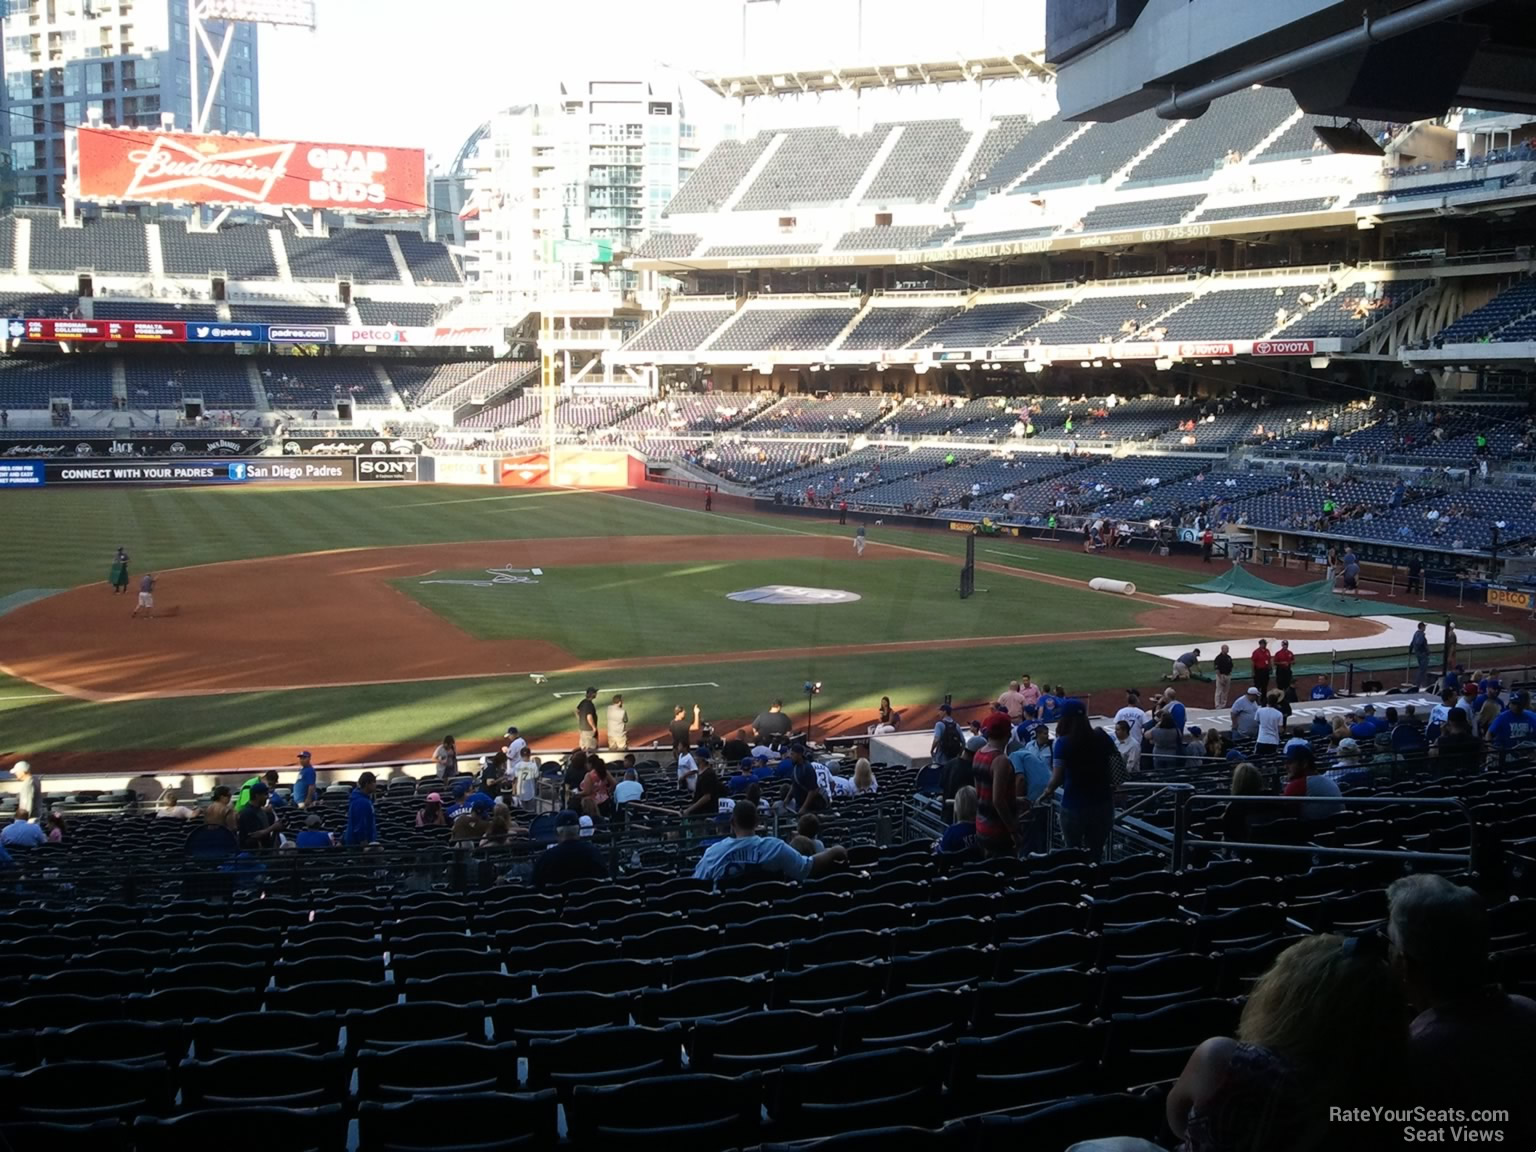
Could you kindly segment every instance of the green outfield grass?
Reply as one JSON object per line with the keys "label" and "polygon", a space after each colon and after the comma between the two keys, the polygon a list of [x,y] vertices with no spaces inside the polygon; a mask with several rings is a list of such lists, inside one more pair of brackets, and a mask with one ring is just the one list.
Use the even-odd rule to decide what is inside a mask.
{"label": "green outfield grass", "polygon": [[[823,681],[817,711],[872,708],[887,694],[899,708],[932,707],[947,691],[960,701],[985,699],[1021,671],[1113,705],[1127,683],[1147,687],[1163,670],[1163,662],[1133,649],[1182,637],[1151,634],[1131,640],[1077,640],[983,648],[966,642],[969,636],[1084,632],[1131,626],[1143,605],[982,570],[976,583],[989,591],[961,603],[952,564],[882,550],[844,559],[731,560],[727,550],[669,558],[641,545],[604,566],[553,570],[545,584],[489,589],[415,585],[408,593],[474,635],[535,635],[584,658],[655,656],[654,663],[597,678],[601,690],[624,689],[635,729],[661,727],[674,703],[699,704],[707,719],[748,717],[777,695],[797,711],[805,679]],[[36,589],[58,589],[104,580],[114,548],[128,547],[135,571],[334,549],[538,537],[766,534],[852,537],[853,527],[799,518],[703,512],[606,494],[380,486],[319,489],[69,490],[0,493],[6,547],[0,551],[0,600]],[[113,750],[320,744],[419,745],[425,755],[447,730],[478,746],[514,722],[535,733],[572,731],[574,698],[554,696],[586,685],[499,678],[104,703],[80,702],[0,675],[0,759],[70,750]],[[1091,556],[1021,538],[978,539],[977,558],[984,563],[1085,581],[1094,575],[1131,579],[1146,593],[1180,592],[1193,577],[1189,570],[1124,556]],[[728,591],[775,583],[844,588],[864,596],[859,603],[812,608],[738,604],[723,599]],[[964,535],[869,524],[870,540],[953,557],[964,552]],[[914,649],[878,654],[836,654],[825,646],[882,642],[920,642]],[[784,655],[755,662],[711,660],[705,653],[778,648]],[[1513,618],[1498,627],[1520,632]]]}
{"label": "green outfield grass", "polygon": [[[1086,630],[1131,627],[1143,605],[1123,600],[1088,600],[1094,593],[1002,575],[991,581],[990,592],[958,601],[958,569],[951,561],[884,552],[844,558],[787,557],[770,560],[733,561],[728,551],[665,558],[643,557],[635,564],[546,568],[536,584],[506,584],[487,587],[425,582],[449,579],[484,580],[484,570],[450,571],[395,582],[395,586],[471,634],[481,638],[532,637],[552,643],[581,659],[677,655],[930,640],[963,642],[968,637],[1058,633],[1073,620]],[[778,583],[855,592],[859,601],[822,605],[772,605],[731,601],[727,594]]]}
{"label": "green outfield grass", "polygon": [[514,493],[457,487],[379,485],[329,488],[70,489],[0,492],[0,524],[5,528],[5,547],[0,550],[0,597],[24,589],[68,587],[105,579],[116,547],[127,548],[134,572],[331,549],[481,540],[587,536],[706,535],[774,531],[771,527],[596,493],[552,491]]}

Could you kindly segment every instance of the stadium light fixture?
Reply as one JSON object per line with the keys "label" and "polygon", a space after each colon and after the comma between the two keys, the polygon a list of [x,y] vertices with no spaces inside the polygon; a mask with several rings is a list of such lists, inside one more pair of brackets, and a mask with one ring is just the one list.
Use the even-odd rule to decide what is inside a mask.
{"label": "stadium light fixture", "polygon": [[1173,361],[1167,358],[1159,358],[1154,361],[1154,368],[1160,372],[1165,372],[1171,369]]}
{"label": "stadium light fixture", "polygon": [[[241,24],[261,24],[307,28],[312,30],[316,27],[315,0],[186,0],[189,27],[190,131],[197,134],[206,132],[217,97],[237,26]],[[205,62],[209,70],[205,95],[203,69]],[[210,32],[209,23],[222,26]]]}
{"label": "stadium light fixture", "polygon": [[1315,370],[1326,369],[1331,363],[1330,357],[1326,355],[1314,356],[1309,359],[1309,367]]}
{"label": "stadium light fixture", "polygon": [[206,20],[258,23],[314,29],[316,25],[316,0],[202,0],[197,7],[200,16]]}
{"label": "stadium light fixture", "polygon": [[1037,374],[1043,371],[1045,364],[1040,361],[1027,361],[1024,365],[1024,371],[1028,374]]}

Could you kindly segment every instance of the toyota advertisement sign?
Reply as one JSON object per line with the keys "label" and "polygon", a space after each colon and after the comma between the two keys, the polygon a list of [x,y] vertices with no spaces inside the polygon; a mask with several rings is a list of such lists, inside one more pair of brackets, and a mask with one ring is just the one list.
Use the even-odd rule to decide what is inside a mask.
{"label": "toyota advertisement sign", "polygon": [[417,215],[426,213],[426,167],[424,150],[278,140],[238,136],[88,127],[77,128],[79,152],[78,197],[103,203],[140,202],[298,208]]}

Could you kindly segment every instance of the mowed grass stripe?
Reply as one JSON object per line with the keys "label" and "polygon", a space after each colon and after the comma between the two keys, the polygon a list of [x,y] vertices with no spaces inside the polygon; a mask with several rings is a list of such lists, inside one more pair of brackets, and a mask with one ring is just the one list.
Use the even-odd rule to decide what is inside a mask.
{"label": "mowed grass stripe", "polygon": [[[728,547],[720,554],[655,557],[648,563],[546,568],[536,584],[505,584],[486,587],[401,580],[395,586],[468,633],[484,639],[530,638],[552,642],[580,660],[702,654],[734,650],[811,649],[825,645],[943,641],[959,644],[967,637],[1062,633],[1077,625],[1088,631],[1132,627],[1145,605],[1057,585],[1019,581],[994,581],[990,592],[960,602],[957,593],[958,568],[946,561],[899,553],[854,555],[845,558],[788,556],[763,560],[731,560]],[[851,603],[779,605],[735,602],[727,598],[731,592],[778,584],[849,591],[862,598]],[[484,580],[484,569],[434,573],[430,580]]]}
{"label": "mowed grass stripe", "polygon": [[[555,691],[580,691],[589,682],[631,683],[634,670],[554,678],[540,686],[523,676],[96,703],[61,697],[7,706],[0,757],[34,756],[52,751],[199,748],[340,744],[382,747],[417,742],[426,756],[445,732],[453,732],[467,751],[488,750],[509,723],[517,723],[539,743],[551,733],[575,732],[574,698],[553,699]],[[633,732],[660,731],[670,719],[673,704],[700,705],[704,719],[721,723],[746,721],[776,696],[784,699],[799,725],[805,716],[801,686],[807,678],[824,683],[814,709],[819,718],[854,709],[872,709],[888,694],[897,708],[933,707],[950,691],[959,703],[989,700],[1008,679],[1027,671],[1039,682],[1059,682],[1075,692],[1106,668],[1124,664],[1128,640],[1086,640],[1006,647],[927,646],[870,656],[812,650],[747,664],[657,660],[640,683],[717,682],[721,687],[625,692]],[[1112,688],[1103,694],[1103,706],[1119,705],[1119,692]]]}

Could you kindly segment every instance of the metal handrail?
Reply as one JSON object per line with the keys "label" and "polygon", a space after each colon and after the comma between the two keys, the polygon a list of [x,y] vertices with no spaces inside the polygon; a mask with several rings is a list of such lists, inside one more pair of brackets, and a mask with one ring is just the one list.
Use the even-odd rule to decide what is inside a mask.
{"label": "metal handrail", "polygon": [[1243,802],[1247,804],[1294,805],[1306,803],[1333,802],[1332,797],[1322,801],[1315,797],[1263,796],[1239,796],[1216,794],[1195,794],[1191,785],[1189,792],[1179,792],[1173,835],[1173,869],[1183,869],[1186,852],[1191,847],[1257,850],[1340,856],[1344,858],[1438,861],[1457,860],[1470,865],[1477,855],[1477,828],[1469,807],[1458,797],[1340,797],[1337,802],[1342,806],[1386,807],[1397,805],[1460,810],[1466,818],[1469,832],[1468,852],[1464,853],[1424,853],[1382,849],[1336,848],[1318,845],[1279,845],[1250,842],[1188,840],[1188,806],[1191,801]]}

